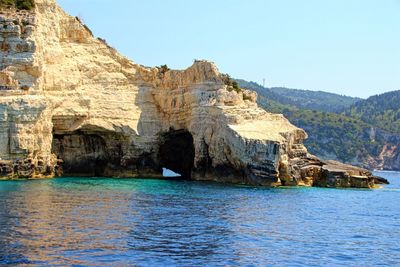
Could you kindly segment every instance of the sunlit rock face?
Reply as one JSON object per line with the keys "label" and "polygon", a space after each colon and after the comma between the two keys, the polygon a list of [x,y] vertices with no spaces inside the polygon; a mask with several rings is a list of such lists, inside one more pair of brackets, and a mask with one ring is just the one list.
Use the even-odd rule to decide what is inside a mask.
{"label": "sunlit rock face", "polygon": [[[257,96],[254,92],[229,90],[223,77],[213,63],[205,61],[196,61],[188,69],[180,71],[145,67],[128,60],[100,39],[93,37],[89,29],[77,19],[68,15],[52,0],[37,0],[35,9],[30,12],[3,12],[0,17],[0,176],[4,178],[37,178],[61,175],[130,177],[161,177],[164,167],[181,174],[183,178],[190,179],[272,186],[287,185],[312,185],[323,177],[325,163],[308,154],[302,142],[307,136],[303,130],[294,126],[281,115],[271,114],[258,107],[256,103]],[[330,186],[334,183],[317,182],[322,186]],[[372,187],[372,182],[356,187]],[[370,176],[370,172],[361,172],[361,176]],[[349,184],[339,186],[354,186]]]}

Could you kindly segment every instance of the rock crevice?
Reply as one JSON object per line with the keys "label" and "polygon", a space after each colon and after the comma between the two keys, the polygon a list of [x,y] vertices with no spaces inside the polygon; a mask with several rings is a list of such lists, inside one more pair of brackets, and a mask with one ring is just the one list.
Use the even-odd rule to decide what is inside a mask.
{"label": "rock crevice", "polygon": [[[52,177],[63,174],[68,175],[129,177],[161,177],[163,167],[169,167],[189,179],[272,186],[287,185],[300,185],[374,187],[375,178],[366,170],[355,171],[351,166],[323,162],[308,153],[302,142],[308,136],[303,130],[293,126],[283,115],[270,114],[257,106],[255,92],[230,90],[225,83],[226,76],[221,74],[213,63],[205,61],[195,61],[191,67],[182,71],[145,67],[128,60],[100,39],[95,38],[87,27],[76,18],[69,16],[52,0],[36,0],[35,8],[29,12],[6,11],[0,14],[0,156],[0,178],[29,178]],[[334,172],[330,166],[337,166]]]}

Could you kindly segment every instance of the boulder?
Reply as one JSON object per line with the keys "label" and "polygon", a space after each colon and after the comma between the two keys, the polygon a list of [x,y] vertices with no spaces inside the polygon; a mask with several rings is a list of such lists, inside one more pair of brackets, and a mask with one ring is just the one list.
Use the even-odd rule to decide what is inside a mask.
{"label": "boulder", "polygon": [[0,69],[0,158],[5,160],[0,166],[0,176],[7,178],[40,178],[61,175],[129,177],[161,177],[163,167],[182,174],[187,179],[270,186],[291,185],[305,185],[359,187],[373,187],[376,180],[370,173],[353,171],[338,171],[308,153],[302,142],[308,137],[305,131],[294,126],[283,115],[271,114],[256,106],[257,94],[246,90],[232,90],[214,63],[197,59],[187,70],[170,70],[166,67],[150,68],[137,64],[121,55],[103,40],[94,37],[89,29],[78,19],[67,14],[52,0],[36,0],[36,6],[31,12],[15,12],[9,10],[0,14],[1,61]]}

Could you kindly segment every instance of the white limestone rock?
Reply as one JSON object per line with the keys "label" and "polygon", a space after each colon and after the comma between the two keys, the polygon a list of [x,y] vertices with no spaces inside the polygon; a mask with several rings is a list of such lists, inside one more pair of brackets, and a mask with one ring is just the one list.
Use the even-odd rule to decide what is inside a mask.
{"label": "white limestone rock", "polygon": [[[193,145],[193,157],[190,175],[192,179],[274,186],[285,184],[304,184],[299,165],[307,167],[309,160],[306,148],[301,144],[308,135],[281,115],[270,114],[257,106],[257,94],[247,90],[237,92],[229,88],[215,65],[206,61],[195,61],[191,67],[182,71],[143,67],[122,56],[102,40],[94,37],[88,28],[77,19],[68,15],[52,0],[36,0],[36,8],[31,12],[8,12],[0,16],[0,159],[0,176],[7,178],[27,177],[32,178],[49,177],[61,174],[61,167],[68,173],[79,175],[104,175],[124,177],[145,176],[161,176],[163,166],[159,165],[166,160],[159,157],[160,146],[169,142],[168,132],[178,136],[187,132],[193,140],[191,144],[180,144],[189,148]],[[324,164],[313,158],[314,163]],[[18,25],[10,23],[18,20]]]}

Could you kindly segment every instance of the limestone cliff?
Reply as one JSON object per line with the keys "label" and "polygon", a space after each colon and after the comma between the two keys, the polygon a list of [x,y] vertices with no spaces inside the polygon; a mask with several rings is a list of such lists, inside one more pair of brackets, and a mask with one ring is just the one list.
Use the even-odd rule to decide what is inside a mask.
{"label": "limestone cliff", "polygon": [[162,167],[167,167],[191,179],[273,186],[284,185],[302,185],[373,187],[376,180],[368,171],[330,162],[326,163],[308,154],[302,143],[307,136],[303,130],[294,126],[282,116],[268,113],[257,106],[255,93],[248,91],[237,92],[230,89],[214,64],[206,61],[196,61],[188,69],[181,71],[145,67],[128,60],[100,39],[95,38],[87,27],[76,18],[69,16],[52,0],[36,0],[36,8],[31,11],[3,11],[0,16],[0,176],[4,178],[36,178],[66,175],[133,177],[160,177]]}

